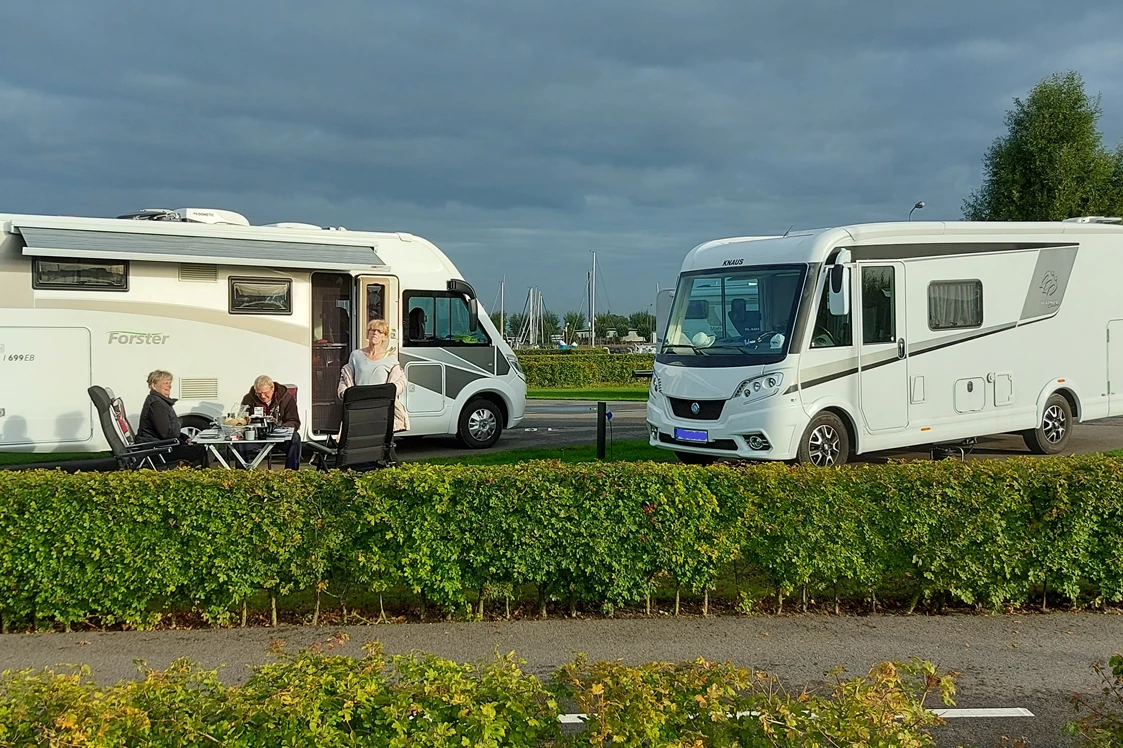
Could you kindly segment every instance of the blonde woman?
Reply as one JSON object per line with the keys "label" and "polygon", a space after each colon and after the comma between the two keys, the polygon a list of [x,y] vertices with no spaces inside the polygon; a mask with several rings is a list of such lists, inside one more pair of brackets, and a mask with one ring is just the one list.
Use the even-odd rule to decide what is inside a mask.
{"label": "blonde woman", "polygon": [[389,383],[396,386],[396,394],[394,413],[394,432],[403,431],[409,429],[409,422],[403,398],[406,386],[406,378],[396,355],[396,351],[391,350],[389,344],[389,327],[385,320],[377,319],[369,321],[366,330],[368,346],[354,350],[342,371],[338,392],[340,399],[347,388],[356,385],[377,385]]}

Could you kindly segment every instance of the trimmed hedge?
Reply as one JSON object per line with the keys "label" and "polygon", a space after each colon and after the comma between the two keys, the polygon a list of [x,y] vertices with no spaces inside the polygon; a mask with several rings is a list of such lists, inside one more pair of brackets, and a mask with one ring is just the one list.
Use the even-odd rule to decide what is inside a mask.
{"label": "trimmed hedge", "polygon": [[716,590],[718,580],[732,576],[772,586],[778,608],[790,596],[833,601],[956,601],[994,608],[1023,605],[1044,591],[1077,604],[1123,600],[1123,461],[1100,456],[999,461],[915,463],[823,469],[768,465],[698,467],[672,464],[535,462],[489,467],[409,465],[373,473],[190,471],[76,474],[42,471],[0,473],[0,613],[5,627],[85,621],[151,628],[166,612],[196,610],[215,625],[234,623],[254,595],[397,590],[458,616],[478,615],[482,601],[511,599],[533,584],[544,610],[548,601],[603,609],[642,604],[662,588],[737,598],[739,589]]}
{"label": "trimmed hedge", "polygon": [[549,348],[547,349],[520,349],[515,353],[520,359],[526,357],[551,356],[559,355],[568,356],[597,355],[610,355],[610,350],[603,347],[582,347],[584,348],[568,349]]}
{"label": "trimmed hedge", "polygon": [[563,356],[523,356],[520,351],[519,361],[526,377],[528,388],[583,387],[597,385],[615,385],[638,384],[633,371],[640,369],[653,369],[655,356],[651,354],[598,354],[576,353]]}
{"label": "trimmed hedge", "polygon": [[[556,671],[548,687],[521,671],[522,662],[509,655],[481,665],[463,665],[422,653],[386,658],[375,643],[361,660],[324,652],[320,646],[254,669],[244,686],[224,686],[215,671],[202,670],[186,660],[176,660],[166,671],[140,670],[145,678],[101,689],[90,680],[88,668],[67,672],[25,670],[0,674],[0,744],[17,746],[85,746],[92,748],[151,745],[298,746],[434,746],[515,747],[640,745],[685,747],[846,745],[887,746],[926,746],[935,744],[929,729],[942,723],[924,704],[937,698],[950,705],[955,683],[926,662],[878,664],[864,677],[838,682],[831,692],[790,694],[767,674],[705,661],[678,664],[658,663],[635,667],[609,662],[589,663],[582,657]],[[563,732],[560,723],[561,703],[575,704],[587,718],[585,732]],[[341,634],[327,644],[327,650],[346,639]]]}

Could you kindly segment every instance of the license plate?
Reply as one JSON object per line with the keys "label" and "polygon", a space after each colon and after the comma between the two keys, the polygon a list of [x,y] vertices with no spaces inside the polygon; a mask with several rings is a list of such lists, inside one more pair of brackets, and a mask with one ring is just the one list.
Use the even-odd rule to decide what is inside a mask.
{"label": "license plate", "polygon": [[678,428],[674,428],[674,435],[675,439],[683,441],[696,442],[704,443],[708,442],[708,432],[704,430],[697,430]]}

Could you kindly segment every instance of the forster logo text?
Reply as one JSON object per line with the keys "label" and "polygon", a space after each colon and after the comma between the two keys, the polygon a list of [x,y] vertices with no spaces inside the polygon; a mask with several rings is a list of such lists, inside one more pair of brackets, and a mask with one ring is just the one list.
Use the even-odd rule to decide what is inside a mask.
{"label": "forster logo text", "polygon": [[112,345],[162,345],[166,343],[170,336],[166,334],[123,331],[109,331],[108,343]]}

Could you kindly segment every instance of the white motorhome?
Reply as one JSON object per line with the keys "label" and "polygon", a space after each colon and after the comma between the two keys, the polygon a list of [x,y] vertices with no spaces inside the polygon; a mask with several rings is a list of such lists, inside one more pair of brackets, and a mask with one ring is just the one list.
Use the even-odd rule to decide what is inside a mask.
{"label": "white motorhome", "polygon": [[365,346],[368,320],[384,318],[408,382],[405,400],[410,419],[409,435],[456,434],[468,447],[487,448],[524,417],[526,385],[513,352],[479,306],[475,293],[443,252],[427,240],[409,234],[330,230],[306,224],[251,225],[243,216],[229,211],[182,209],[177,211],[147,210],[118,218],[0,215],[0,451],[77,452],[108,449],[86,391],[92,383],[108,387],[124,400],[134,426],[147,393],[146,374],[156,368],[172,371],[184,430],[190,434],[237,406],[261,373],[296,389],[304,439],[322,440],[338,431],[342,412],[336,392],[341,370],[353,348]]}
{"label": "white motorhome", "polygon": [[1117,287],[1123,272],[1123,226],[1114,218],[1088,217],[1048,223],[923,222],[866,224],[791,234],[778,238],[730,238],[695,246],[682,265],[671,314],[655,365],[647,409],[650,445],[675,451],[687,463],[727,458],[797,461],[823,466],[845,463],[852,455],[920,445],[972,444],[980,436],[1018,432],[1034,453],[1055,454],[1064,450],[1075,423],[1123,414],[1123,303]]}

